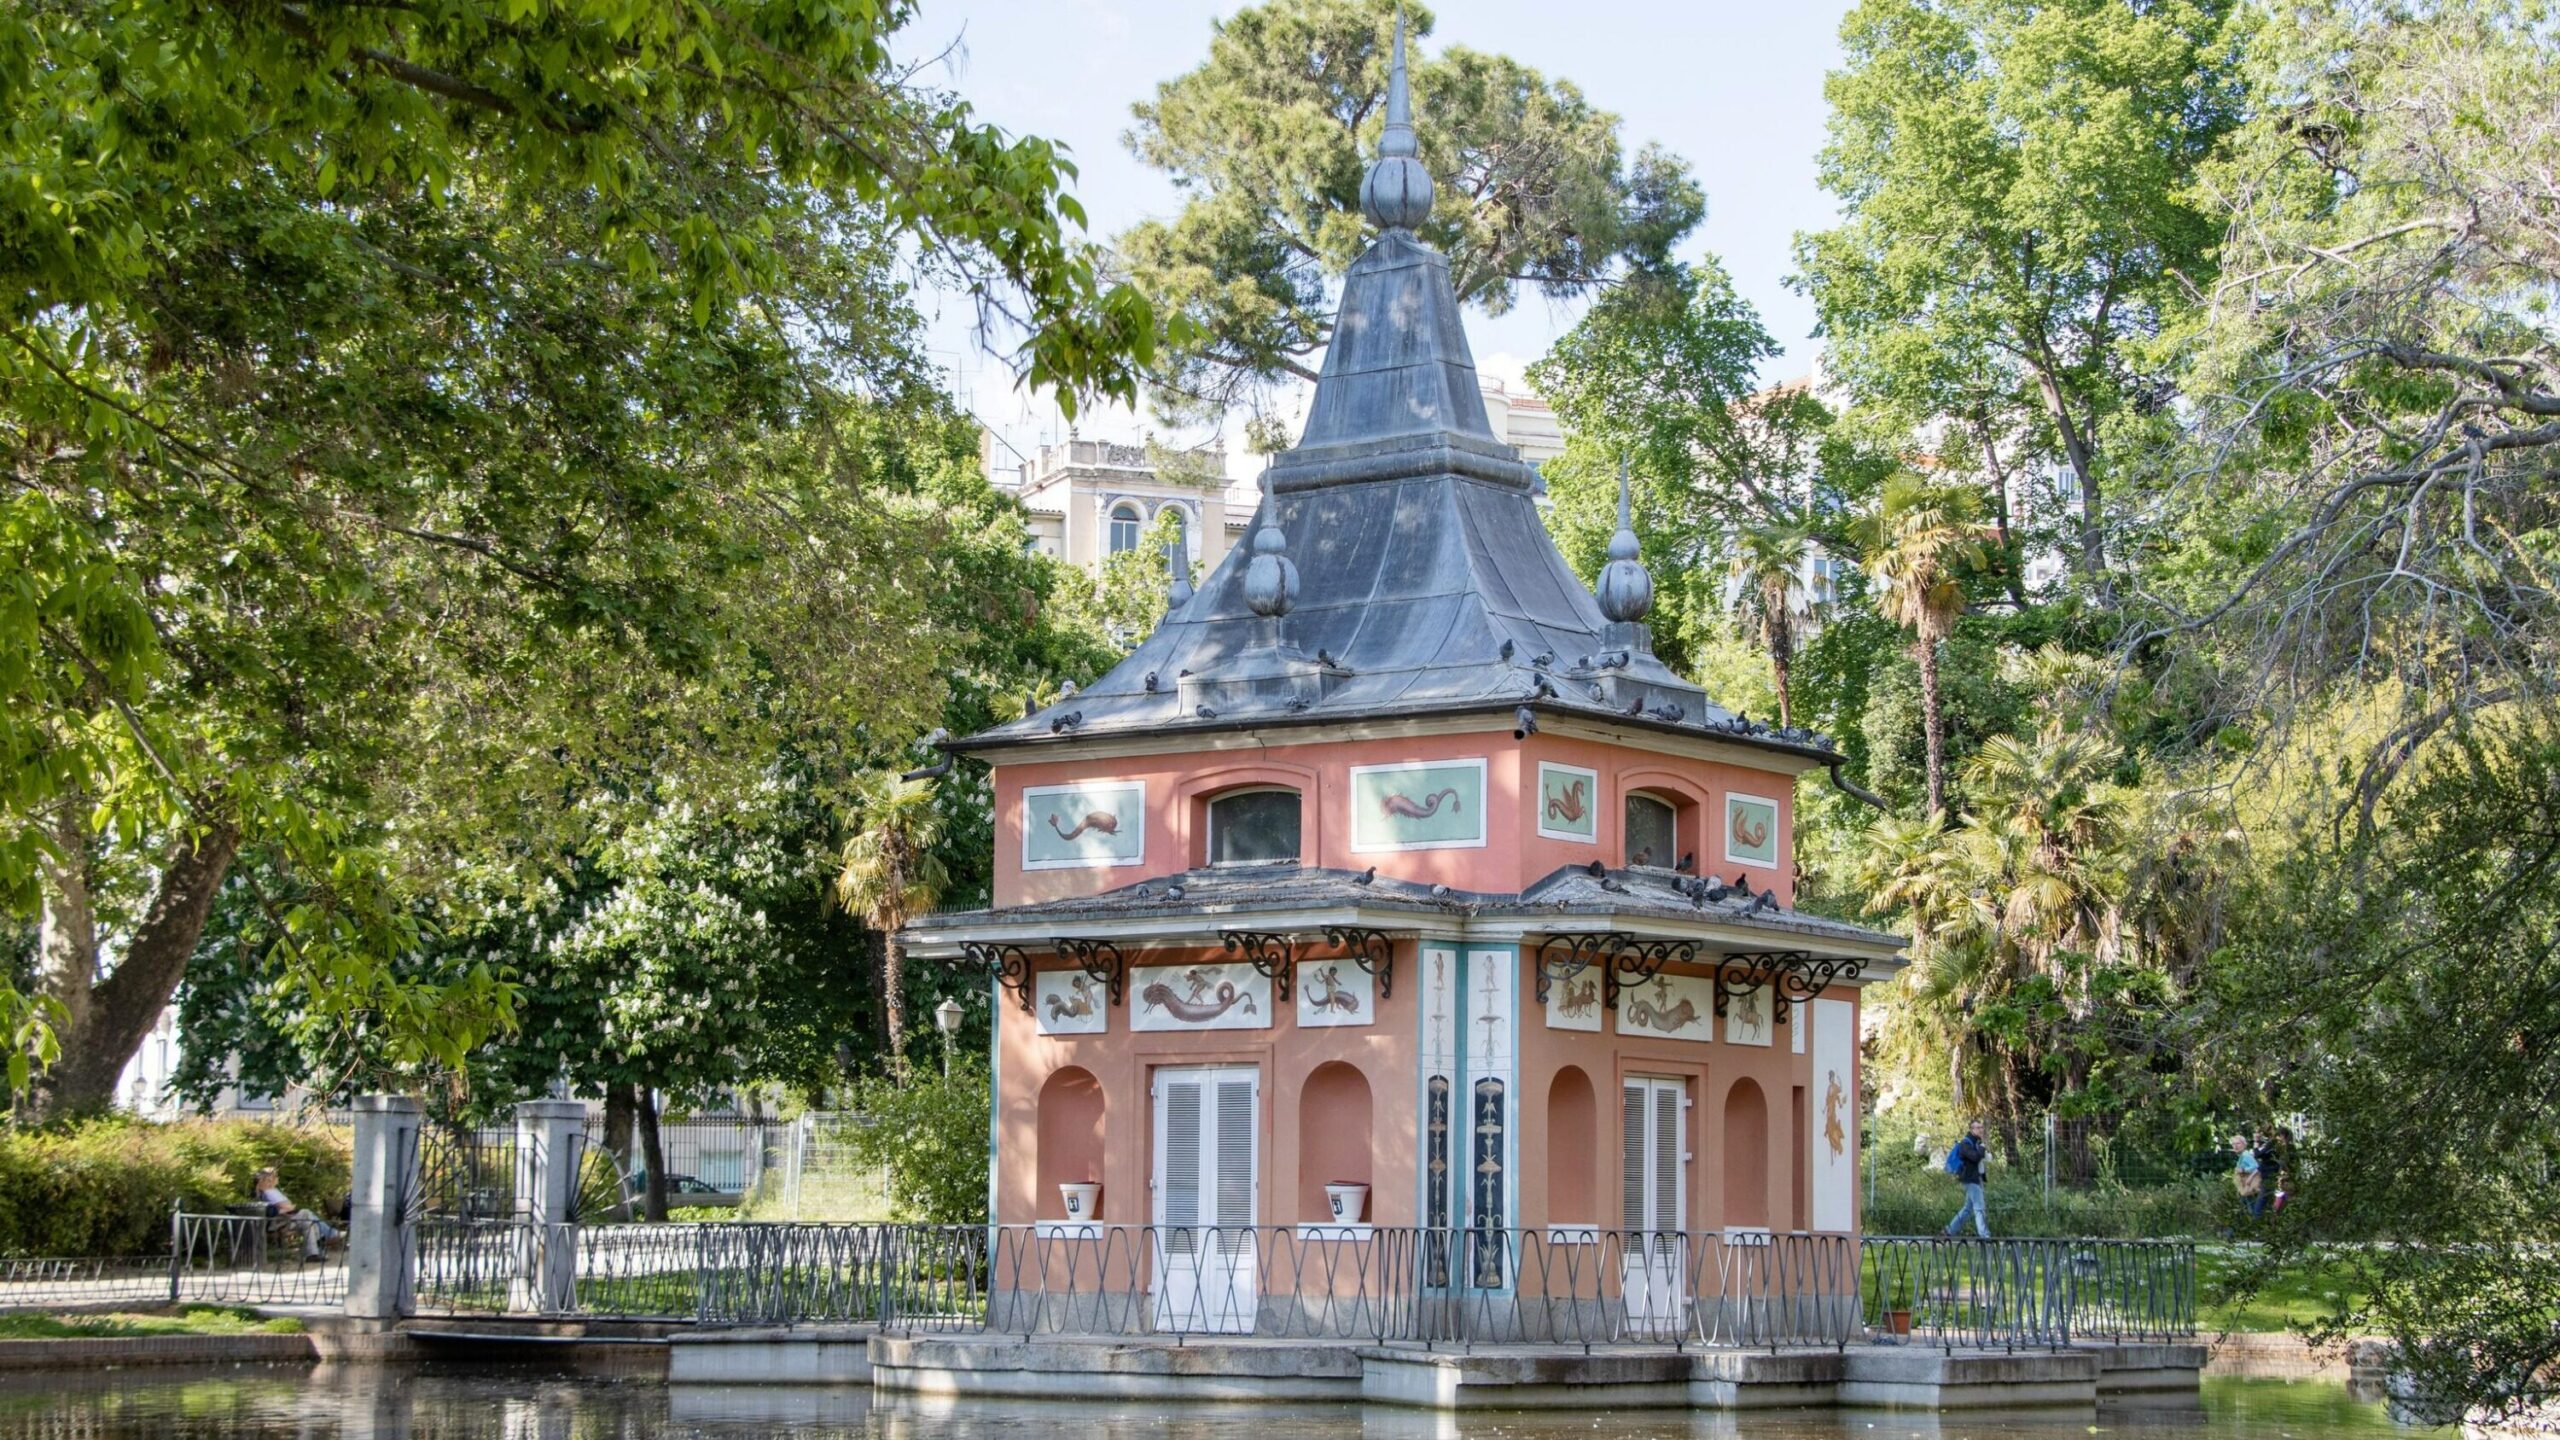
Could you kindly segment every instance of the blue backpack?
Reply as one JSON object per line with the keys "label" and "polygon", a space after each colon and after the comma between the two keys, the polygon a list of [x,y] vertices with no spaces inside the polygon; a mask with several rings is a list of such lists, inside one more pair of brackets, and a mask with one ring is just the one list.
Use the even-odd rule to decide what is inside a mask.
{"label": "blue backpack", "polygon": [[1961,1154],[1963,1141],[1959,1140],[1946,1156],[1943,1167],[1946,1175],[1960,1177],[1963,1170]]}

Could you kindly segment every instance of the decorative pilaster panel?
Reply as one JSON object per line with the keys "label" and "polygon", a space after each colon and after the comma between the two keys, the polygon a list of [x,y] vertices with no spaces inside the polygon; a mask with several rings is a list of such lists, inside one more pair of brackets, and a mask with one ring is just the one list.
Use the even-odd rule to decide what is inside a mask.
{"label": "decorative pilaster panel", "polygon": [[[1855,1220],[1855,1197],[1859,1151],[1855,1003],[1824,998],[1810,1002],[1811,1104],[1808,1118],[1812,1184],[1811,1227],[1817,1231],[1839,1232],[1851,1229]],[[1798,1024],[1804,1020],[1804,1009],[1797,1010]]]}
{"label": "decorative pilaster panel", "polygon": [[1509,1288],[1505,1231],[1512,1227],[1517,1180],[1516,1120],[1519,965],[1516,950],[1505,948],[1469,949],[1463,982],[1463,1055],[1468,1127],[1467,1223],[1471,1233],[1466,1282],[1477,1289]]}
{"label": "decorative pilaster panel", "polygon": [[1425,1231],[1425,1282],[1443,1288],[1452,1282],[1448,1235],[1457,1220],[1453,1192],[1458,1180],[1454,1148],[1462,1131],[1461,1116],[1457,1113],[1460,1021],[1463,1017],[1459,957],[1455,947],[1425,943],[1419,948],[1420,1016],[1420,1112],[1423,1118],[1423,1143],[1418,1169],[1419,1202],[1416,1212]]}

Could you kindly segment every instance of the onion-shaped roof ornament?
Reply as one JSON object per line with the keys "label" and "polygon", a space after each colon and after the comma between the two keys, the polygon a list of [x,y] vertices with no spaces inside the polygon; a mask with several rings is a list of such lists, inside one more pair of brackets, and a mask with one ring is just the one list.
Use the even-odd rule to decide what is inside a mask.
{"label": "onion-shaped roof ornament", "polygon": [[1653,596],[1653,582],[1640,557],[1640,542],[1632,528],[1629,468],[1622,454],[1619,466],[1619,524],[1607,548],[1608,559],[1597,581],[1596,596],[1601,612],[1611,621],[1629,623],[1641,621],[1649,611]]}
{"label": "onion-shaped roof ornament", "polygon": [[1378,156],[1365,175],[1360,194],[1362,213],[1381,228],[1411,230],[1425,222],[1431,213],[1434,191],[1433,180],[1418,158],[1418,142],[1412,122],[1405,52],[1405,20],[1399,9],[1387,99],[1386,118]]}

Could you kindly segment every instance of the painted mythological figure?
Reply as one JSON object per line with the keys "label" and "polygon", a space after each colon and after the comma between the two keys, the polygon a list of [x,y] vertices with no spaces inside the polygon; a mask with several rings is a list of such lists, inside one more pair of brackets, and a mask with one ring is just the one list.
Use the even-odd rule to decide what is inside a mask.
{"label": "painted mythological figure", "polygon": [[1636,1000],[1629,1006],[1628,1015],[1633,1023],[1667,1034],[1676,1034],[1694,1024],[1698,1017],[1693,1001],[1683,998],[1677,1005],[1664,1008],[1646,1000]]}
{"label": "painted mythological figure", "polygon": [[1750,817],[1750,812],[1738,809],[1733,813],[1731,827],[1733,840],[1742,848],[1755,850],[1765,845],[1769,837],[1769,828],[1765,819],[1755,824]]}
{"label": "painted mythological figure", "polygon": [[1599,1000],[1599,987],[1596,979],[1584,979],[1578,982],[1566,981],[1558,1009],[1561,1015],[1577,1019],[1591,1016]]}
{"label": "painted mythological figure", "polygon": [[1580,822],[1586,814],[1588,799],[1588,781],[1577,779],[1559,793],[1551,795],[1546,800],[1546,817],[1550,820],[1560,820],[1569,824]]}
{"label": "painted mythological figure", "polygon": [[1088,1017],[1095,1012],[1095,996],[1090,981],[1080,974],[1067,983],[1071,996],[1050,995],[1045,997],[1050,1019],[1053,1023],[1062,1020]]}
{"label": "painted mythological figure", "polygon": [[1453,788],[1444,788],[1418,802],[1400,793],[1388,793],[1382,796],[1380,803],[1382,813],[1391,818],[1429,818],[1437,813],[1443,800],[1447,801],[1450,812],[1456,815],[1461,809],[1458,791]]}
{"label": "painted mythological figure", "polygon": [[[1200,998],[1205,987],[1195,989],[1193,998],[1187,1000],[1175,994],[1171,987],[1161,982],[1148,984],[1141,992],[1141,1002],[1152,1008],[1161,1008],[1184,1022],[1196,1024],[1213,1021],[1231,1009],[1239,1009],[1244,1014],[1257,1014],[1258,1010],[1251,996],[1243,993],[1231,982],[1220,982],[1213,1000]],[[1200,972],[1193,971],[1191,976],[1196,982]]]}
{"label": "painted mythological figure", "polygon": [[1839,1073],[1835,1070],[1828,1072],[1828,1084],[1824,1102],[1824,1137],[1835,1159],[1845,1153],[1846,1135],[1842,1115],[1846,1100]]}
{"label": "painted mythological figure", "polygon": [[1318,1011],[1335,1010],[1347,1015],[1356,1015],[1359,1009],[1359,997],[1344,988],[1341,982],[1338,966],[1326,965],[1314,973],[1308,985],[1309,1003]]}

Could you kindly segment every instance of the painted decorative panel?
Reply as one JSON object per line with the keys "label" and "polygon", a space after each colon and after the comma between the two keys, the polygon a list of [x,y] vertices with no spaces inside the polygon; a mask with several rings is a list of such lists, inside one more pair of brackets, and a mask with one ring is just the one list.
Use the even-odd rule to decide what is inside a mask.
{"label": "painted decorative panel", "polygon": [[1023,793],[1023,864],[1025,869],[1045,869],[1135,865],[1143,862],[1145,822],[1144,785],[1140,782],[1096,781],[1068,785],[1027,787]]}
{"label": "painted decorative panel", "polygon": [[1548,762],[1540,762],[1537,834],[1547,838],[1596,843],[1599,802],[1598,775],[1594,770]]}
{"label": "painted decorative panel", "polygon": [[1350,773],[1353,851],[1398,851],[1482,847],[1486,842],[1485,806],[1486,771],[1483,759],[1352,767]]}
{"label": "painted decorative panel", "polygon": [[1517,1083],[1517,1014],[1519,959],[1510,948],[1468,949],[1463,976],[1465,1091],[1468,1098],[1467,1223],[1473,1233],[1466,1268],[1468,1283],[1479,1288],[1507,1288],[1503,1231],[1514,1225],[1512,1173],[1518,1163],[1513,1099]]}
{"label": "painted decorative panel", "polygon": [[1051,970],[1036,974],[1035,1003],[1039,1033],[1046,1035],[1091,1034],[1104,1033],[1108,1027],[1108,991],[1080,970]]}
{"label": "painted decorative panel", "polygon": [[1602,1029],[1602,973],[1597,965],[1571,977],[1551,982],[1544,1008],[1545,1025],[1550,1029],[1596,1033]]}
{"label": "painted decorative panel", "polygon": [[1854,1005],[1846,1000],[1818,999],[1810,1003],[1812,1108],[1807,1120],[1812,1129],[1809,1146],[1812,1162],[1812,1228],[1818,1231],[1846,1231],[1853,1227],[1859,1146],[1856,1131],[1859,1109],[1854,1068],[1855,1028]]}
{"label": "painted decorative panel", "polygon": [[1418,1179],[1421,1201],[1418,1211],[1430,1233],[1425,1237],[1425,1283],[1442,1288],[1451,1283],[1453,1269],[1446,1236],[1454,1220],[1453,1189],[1456,1180],[1453,1149],[1460,1127],[1454,1104],[1454,1072],[1457,1064],[1458,998],[1458,953],[1451,947],[1426,945],[1419,948],[1421,1048],[1424,1117],[1424,1148]]}
{"label": "painted decorative panel", "polygon": [[1714,1040],[1714,981],[1709,977],[1662,974],[1641,985],[1620,993],[1617,1029],[1621,1035],[1658,1035],[1701,1042]]}
{"label": "painted decorative panel", "polygon": [[1208,963],[1204,964],[1139,967],[1131,971],[1131,1029],[1143,1031],[1263,1029],[1272,1025],[1271,981],[1245,963]]}
{"label": "painted decorative panel", "polygon": [[1732,1045],[1769,1046],[1773,1044],[1773,1013],[1774,999],[1769,986],[1764,984],[1728,998],[1725,1040]]}
{"label": "painted decorative panel", "polygon": [[1778,863],[1779,843],[1779,806],[1775,800],[1730,792],[1725,798],[1724,853],[1728,862],[1759,866],[1773,866]]}
{"label": "painted decorative panel", "polygon": [[1348,961],[1335,959],[1297,961],[1295,985],[1298,1024],[1303,1027],[1368,1026],[1375,1020],[1374,976]]}

